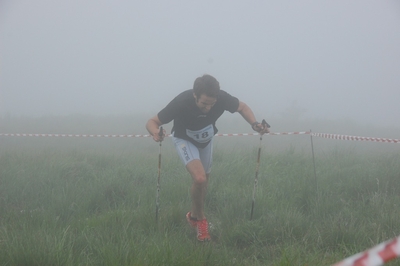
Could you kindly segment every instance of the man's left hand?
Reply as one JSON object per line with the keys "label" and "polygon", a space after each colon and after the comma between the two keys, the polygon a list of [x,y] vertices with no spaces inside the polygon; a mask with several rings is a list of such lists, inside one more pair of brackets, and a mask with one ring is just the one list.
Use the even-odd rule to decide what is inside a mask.
{"label": "man's left hand", "polygon": [[263,123],[256,122],[252,124],[252,129],[256,131],[262,135],[263,134],[268,133],[270,132],[269,127],[270,129],[270,125],[264,120],[263,119]]}

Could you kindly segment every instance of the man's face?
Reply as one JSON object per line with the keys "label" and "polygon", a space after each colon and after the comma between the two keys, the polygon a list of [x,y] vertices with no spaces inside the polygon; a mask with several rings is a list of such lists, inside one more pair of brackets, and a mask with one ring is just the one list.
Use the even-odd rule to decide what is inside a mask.
{"label": "man's face", "polygon": [[204,113],[208,113],[213,106],[214,106],[217,101],[217,99],[213,97],[210,97],[204,94],[203,94],[199,97],[198,97],[195,95],[194,94],[196,104],[199,109]]}

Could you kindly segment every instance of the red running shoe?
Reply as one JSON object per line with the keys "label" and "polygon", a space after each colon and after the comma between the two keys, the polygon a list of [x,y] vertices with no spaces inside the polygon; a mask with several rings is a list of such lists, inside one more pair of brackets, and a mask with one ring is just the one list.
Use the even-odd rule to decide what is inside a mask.
{"label": "red running shoe", "polygon": [[198,240],[203,242],[204,241],[210,241],[211,239],[211,238],[208,232],[208,224],[207,219],[205,219],[197,221],[197,238]]}
{"label": "red running shoe", "polygon": [[197,219],[192,218],[191,216],[191,212],[189,212],[186,214],[186,218],[188,222],[192,228],[197,228],[197,221],[198,223]]}

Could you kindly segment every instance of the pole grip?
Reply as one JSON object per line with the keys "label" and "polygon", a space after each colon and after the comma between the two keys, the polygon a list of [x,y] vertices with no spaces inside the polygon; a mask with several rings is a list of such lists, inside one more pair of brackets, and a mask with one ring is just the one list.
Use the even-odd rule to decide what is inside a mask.
{"label": "pole grip", "polygon": [[159,137],[163,137],[164,133],[163,132],[163,128],[161,125],[160,129],[159,134],[158,132]]}
{"label": "pole grip", "polygon": [[270,128],[270,126],[266,121],[264,118],[262,121],[262,125],[268,127],[266,128]]}

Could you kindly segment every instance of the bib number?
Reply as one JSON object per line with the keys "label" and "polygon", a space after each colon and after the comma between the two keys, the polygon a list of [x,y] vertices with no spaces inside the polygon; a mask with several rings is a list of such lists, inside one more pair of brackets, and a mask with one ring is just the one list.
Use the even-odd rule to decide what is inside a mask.
{"label": "bib number", "polygon": [[187,129],[186,132],[187,136],[199,143],[205,143],[211,140],[214,135],[214,129],[212,125],[210,125],[200,130],[194,131]]}

